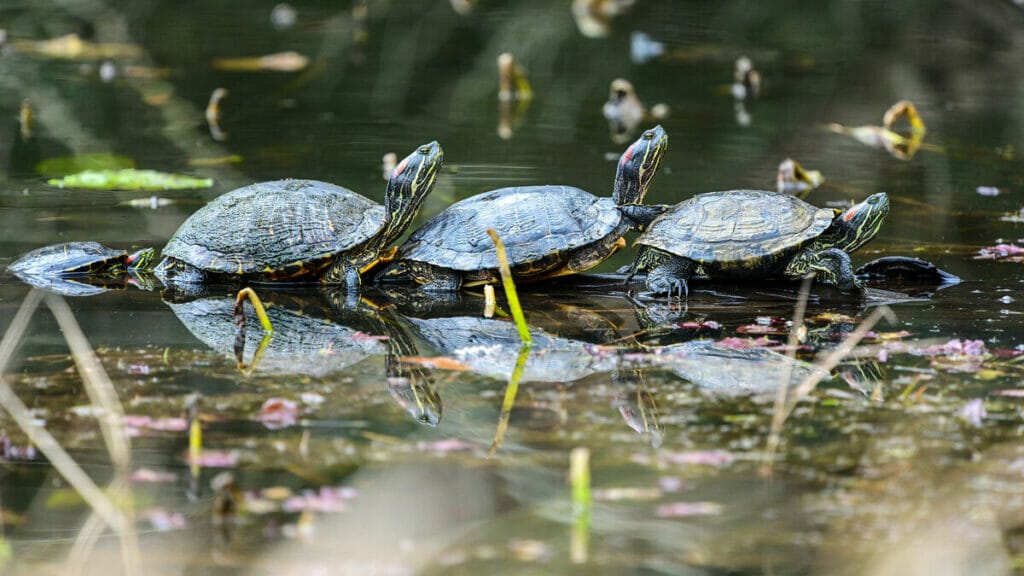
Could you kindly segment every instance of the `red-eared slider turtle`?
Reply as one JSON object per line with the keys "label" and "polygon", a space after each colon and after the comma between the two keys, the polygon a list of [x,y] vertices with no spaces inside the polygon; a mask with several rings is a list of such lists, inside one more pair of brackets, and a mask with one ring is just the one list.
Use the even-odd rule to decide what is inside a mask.
{"label": "red-eared slider turtle", "polygon": [[145,248],[132,253],[122,250],[111,249],[96,242],[84,241],[58,244],[47,246],[33,250],[23,255],[9,266],[10,271],[20,276],[71,277],[78,276],[114,276],[123,274],[130,269],[145,269],[152,261],[155,251],[151,248]]}
{"label": "red-eared slider turtle", "polygon": [[698,195],[671,208],[655,219],[636,243],[642,247],[633,264],[630,276],[639,271],[648,271],[646,285],[652,292],[684,295],[688,290],[687,279],[702,273],[711,278],[800,278],[812,272],[816,273],[816,280],[845,290],[860,289],[861,284],[855,277],[849,254],[873,238],[889,210],[889,202],[886,193],[878,193],[845,211],[817,208],[792,196],[765,191],[733,190]]}
{"label": "red-eared slider turtle", "polygon": [[396,261],[376,277],[380,282],[414,282],[429,290],[456,290],[461,287],[494,282],[499,279],[497,255],[487,229],[494,229],[505,244],[512,269],[517,281],[529,282],[584,271],[600,263],[625,244],[621,237],[630,229],[648,224],[664,209],[641,204],[667,148],[668,138],[664,130],[659,126],[645,132],[620,158],[611,198],[599,198],[578,188],[552,185],[505,188],[483,193],[452,204],[421,227],[399,248]]}
{"label": "red-eared slider turtle", "polygon": [[112,249],[95,242],[71,242],[48,246],[28,252],[10,265],[9,270],[26,283],[34,287],[67,296],[87,296],[101,293],[109,289],[119,289],[132,284],[144,289],[151,288],[152,283],[145,270],[153,260],[155,250],[147,248],[130,253],[123,250]]}
{"label": "red-eared slider turtle", "polygon": [[346,188],[311,180],[284,180],[252,184],[221,195],[196,212],[183,223],[163,250],[164,258],[155,272],[166,284],[197,284],[210,280],[236,278],[258,281],[317,281],[326,284],[347,286],[350,291],[358,290],[361,274],[380,262],[386,248],[402,234],[415,217],[423,201],[432,188],[443,159],[442,149],[436,141],[420,147],[400,162],[392,172],[382,206]]}

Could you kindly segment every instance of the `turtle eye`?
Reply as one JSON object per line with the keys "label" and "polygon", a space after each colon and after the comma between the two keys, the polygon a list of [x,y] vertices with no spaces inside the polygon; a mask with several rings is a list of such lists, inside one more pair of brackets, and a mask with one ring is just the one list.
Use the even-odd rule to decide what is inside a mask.
{"label": "turtle eye", "polygon": [[419,153],[423,155],[427,155],[429,154],[431,150],[429,146],[423,146],[419,149]]}
{"label": "turtle eye", "polygon": [[646,140],[651,140],[655,137],[653,131],[645,131],[642,137]]}
{"label": "turtle eye", "polygon": [[879,202],[879,198],[874,196],[873,196],[867,200],[870,205],[875,205]]}

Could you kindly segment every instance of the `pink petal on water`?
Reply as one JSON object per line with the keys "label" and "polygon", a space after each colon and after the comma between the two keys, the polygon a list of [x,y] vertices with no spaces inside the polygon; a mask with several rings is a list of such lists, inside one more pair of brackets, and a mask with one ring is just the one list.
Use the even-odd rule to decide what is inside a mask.
{"label": "pink petal on water", "polygon": [[171,512],[161,508],[155,508],[143,511],[143,516],[147,518],[151,525],[156,531],[163,532],[177,530],[182,530],[187,528],[187,521],[184,515],[179,512]]}
{"label": "pink petal on water", "polygon": [[960,411],[960,417],[962,418],[975,427],[980,427],[983,419],[988,415],[981,399],[972,399],[963,406]]}
{"label": "pink petal on water", "polygon": [[473,450],[479,447],[478,444],[455,438],[441,440],[428,442],[418,442],[416,446],[418,450],[423,451],[439,453],[446,453],[460,451],[466,451]]}
{"label": "pink petal on water", "polygon": [[176,475],[171,473],[157,471],[146,468],[141,468],[132,472],[131,480],[135,482],[157,483],[166,482],[172,482],[176,480]]}
{"label": "pink petal on water", "polygon": [[1002,243],[989,247],[985,247],[979,250],[978,255],[975,259],[987,259],[1024,254],[1024,248],[1013,244]]}
{"label": "pink petal on water", "polygon": [[125,415],[122,421],[124,425],[130,428],[142,428],[150,430],[165,431],[185,431],[188,427],[188,421],[184,418],[176,417],[158,418],[142,415]]}
{"label": "pink petal on water", "polygon": [[727,451],[717,450],[709,450],[710,451],[662,452],[659,456],[664,460],[670,463],[677,464],[719,466],[725,466],[730,464],[735,460],[735,456]]}
{"label": "pink petal on water", "polygon": [[186,454],[185,459],[188,463],[202,467],[210,467],[225,468],[237,466],[239,458],[238,452],[234,451],[202,450],[198,456],[194,457]]}
{"label": "pink petal on water", "polygon": [[717,515],[721,513],[723,507],[719,504],[714,502],[675,502],[662,505],[657,508],[656,515],[663,518],[678,518],[685,517]]}
{"label": "pink petal on water", "polygon": [[299,414],[299,404],[293,401],[283,398],[274,397],[266,400],[261,407],[260,413],[254,416],[254,419],[261,422],[267,426],[273,428],[284,427],[294,425],[297,421]]}

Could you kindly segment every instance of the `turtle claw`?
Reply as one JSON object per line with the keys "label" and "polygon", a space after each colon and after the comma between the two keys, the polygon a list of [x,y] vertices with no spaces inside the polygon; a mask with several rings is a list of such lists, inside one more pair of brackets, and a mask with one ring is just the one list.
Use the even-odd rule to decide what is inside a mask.
{"label": "turtle claw", "polygon": [[675,278],[670,281],[669,298],[672,298],[673,292],[677,292],[680,300],[688,299],[688,284],[685,279]]}
{"label": "turtle claw", "polygon": [[666,294],[670,299],[678,295],[679,300],[685,300],[688,296],[688,284],[685,279],[677,277],[661,277],[649,281],[648,286],[653,293],[658,294]]}

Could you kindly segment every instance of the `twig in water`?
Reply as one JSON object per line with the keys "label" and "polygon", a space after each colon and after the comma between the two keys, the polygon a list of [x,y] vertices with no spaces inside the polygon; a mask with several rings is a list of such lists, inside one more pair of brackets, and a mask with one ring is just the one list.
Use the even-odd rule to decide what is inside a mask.
{"label": "twig in water", "polygon": [[786,363],[782,371],[780,380],[777,386],[773,410],[773,414],[768,443],[768,454],[773,456],[779,440],[775,430],[781,430],[784,419],[784,412],[792,374],[793,362],[795,358],[797,346],[800,340],[800,335],[804,320],[811,285],[815,276],[811,274],[804,278],[801,285],[797,302],[795,308],[787,345],[787,358],[791,361]]}
{"label": "twig in water", "polygon": [[891,322],[895,321],[895,315],[886,305],[877,308],[838,346],[833,350],[821,361],[814,364],[815,369],[796,386],[785,405],[781,407],[777,404],[768,441],[767,452],[767,458],[770,466],[780,442],[781,432],[786,420],[790,416],[796,405],[810,393],[821,380],[823,374],[829,374],[860,342],[879,320],[885,317]]}
{"label": "twig in water", "polygon": [[[234,309],[236,329],[236,335],[234,347],[237,368],[246,376],[254,372],[270,342],[273,332],[273,328],[262,302],[253,289],[246,287],[238,292]],[[247,298],[251,302],[263,329],[264,334],[255,351],[252,360],[247,367],[244,361],[244,356],[246,336],[246,320],[244,310],[244,303]]]}
{"label": "twig in water", "polygon": [[530,348],[524,345],[520,350],[518,355],[516,364],[508,383],[502,405],[502,409],[500,415],[493,442],[488,452],[489,457],[494,455],[503,443],[504,437],[508,427],[510,415],[517,395],[518,387],[525,365],[530,353]]}
{"label": "twig in water", "polygon": [[234,312],[236,319],[236,325],[241,321],[241,326],[244,330],[244,314],[243,305],[246,298],[251,302],[262,327],[266,333],[273,333],[273,327],[266,312],[266,310],[261,300],[252,288],[246,287],[238,292]]}
{"label": "twig in water", "polygon": [[485,303],[483,314],[484,318],[492,318],[494,314],[496,304],[495,293],[493,285],[487,284],[482,288],[484,289]]}
{"label": "twig in water", "polygon": [[[115,471],[115,478],[110,487],[119,489],[116,493],[128,503],[133,501],[129,476],[131,472],[131,450],[130,441],[123,424],[124,411],[112,382],[102,366],[66,301],[58,295],[51,294],[46,296],[46,303],[55,317],[69,348],[91,404],[99,409],[97,417],[103,437]],[[120,516],[122,525],[119,531],[122,559],[129,574],[137,572],[140,562],[138,542],[134,528],[134,509],[130,505],[122,508]]]}
{"label": "twig in water", "polygon": [[506,250],[504,245],[497,233],[494,229],[486,229],[494,242],[499,264],[499,269],[507,300],[517,327],[521,341],[526,346],[532,346],[532,339],[520,305],[509,264]]}
{"label": "twig in water", "polygon": [[[0,406],[10,415],[40,452],[45,456],[56,471],[72,486],[111,529],[120,534],[131,528],[123,514],[61,446],[57,440],[43,427],[38,425],[28,409],[2,376],[0,376]],[[0,342],[0,375],[4,373],[14,351],[20,342],[30,319],[43,296],[33,289],[26,297]]]}
{"label": "twig in water", "polygon": [[586,563],[589,555],[589,530],[591,498],[590,450],[585,447],[575,447],[570,454],[570,468],[569,477],[572,493],[572,501],[575,520],[573,524],[570,555],[572,562],[577,564]]}

